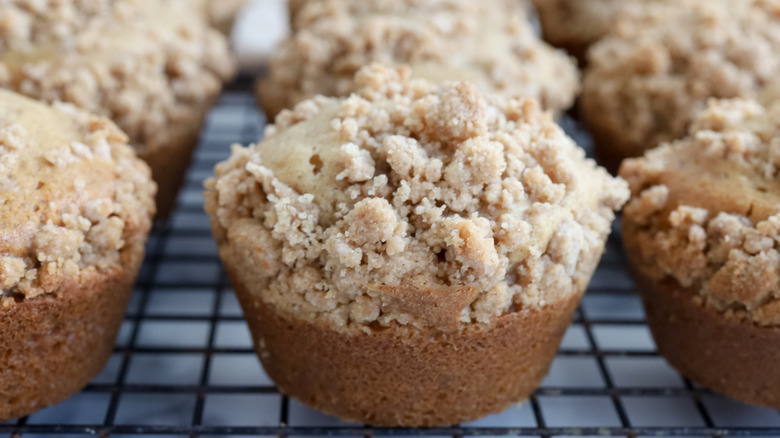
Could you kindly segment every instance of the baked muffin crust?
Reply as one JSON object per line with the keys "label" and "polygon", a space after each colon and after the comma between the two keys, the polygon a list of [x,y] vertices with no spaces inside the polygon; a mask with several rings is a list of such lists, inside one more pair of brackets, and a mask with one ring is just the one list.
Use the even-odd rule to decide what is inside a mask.
{"label": "baked muffin crust", "polygon": [[346,96],[356,88],[352,77],[359,68],[372,62],[391,64],[410,64],[416,77],[437,81],[460,80],[473,82],[486,92],[498,93],[507,97],[537,97],[545,108],[560,111],[571,106],[579,86],[576,66],[566,55],[551,48],[537,37],[528,19],[524,3],[507,0],[476,2],[468,0],[325,0],[308,2],[300,6],[295,18],[295,33],[281,45],[271,64],[270,77],[258,87],[259,98],[270,116],[318,94],[330,96]]}
{"label": "baked muffin crust", "polygon": [[318,97],[282,112],[262,143],[246,148],[234,147],[232,158],[216,167],[216,178],[206,181],[206,205],[225,265],[233,267],[244,286],[283,313],[309,320],[325,321],[336,330],[368,330],[372,326],[435,327],[449,332],[473,323],[487,324],[514,308],[540,308],[583,291],[602,252],[614,213],[627,199],[627,188],[593,163],[533,100],[489,101],[470,83],[433,84],[411,78],[409,68],[390,69],[375,65],[362,69],[355,79],[360,92],[346,99]]}
{"label": "baked muffin crust", "polygon": [[140,161],[126,144],[127,138],[110,120],[89,115],[68,104],[57,104],[53,109],[6,91],[0,90],[0,203],[3,207],[0,211],[0,306],[7,307],[19,302],[58,291],[63,284],[86,283],[114,273],[123,267],[125,250],[134,253],[141,248],[151,225],[156,187],[150,180],[148,167]]}
{"label": "baked muffin crust", "polygon": [[643,158],[625,161],[620,174],[629,181],[634,198],[625,208],[624,227],[632,236],[636,266],[642,276],[658,281],[672,277],[683,288],[696,291],[701,301],[719,311],[765,326],[780,326],[780,216],[780,183],[778,177],[780,162],[780,106],[775,105],[767,109],[755,102],[744,100],[714,101],[693,123],[690,137],[652,150]]}
{"label": "baked muffin crust", "polygon": [[704,109],[709,98],[741,98],[761,99],[766,88],[776,82],[776,73],[780,67],[780,13],[780,3],[774,0],[754,0],[740,1],[714,0],[690,3],[686,8],[667,8],[668,15],[654,17],[648,22],[621,27],[619,32],[605,38],[591,49],[584,85],[582,101],[583,115],[601,147],[604,158],[613,161],[637,155],[666,141],[672,141],[684,136],[696,114]]}

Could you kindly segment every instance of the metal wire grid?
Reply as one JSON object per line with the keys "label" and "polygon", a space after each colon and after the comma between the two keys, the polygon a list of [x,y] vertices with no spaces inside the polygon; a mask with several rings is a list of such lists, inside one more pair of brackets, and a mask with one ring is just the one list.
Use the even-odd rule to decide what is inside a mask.
{"label": "metal wire grid", "polygon": [[[774,411],[746,406],[708,392],[678,375],[658,356],[647,329],[641,307],[625,265],[619,238],[613,236],[603,261],[564,340],[547,379],[528,402],[504,412],[470,424],[434,429],[391,429],[344,423],[313,411],[280,394],[259,366],[238,306],[219,261],[202,206],[202,181],[211,174],[214,165],[228,156],[231,143],[249,144],[261,138],[265,121],[244,81],[227,90],[210,116],[175,215],[167,224],[158,224],[149,241],[148,254],[112,358],[105,370],[82,392],[66,402],[21,419],[0,424],[0,436],[166,435],[171,436],[275,435],[280,436],[464,436],[468,435],[549,437],[554,436],[780,436],[780,415]],[[568,121],[567,128],[579,136],[576,126]]]}

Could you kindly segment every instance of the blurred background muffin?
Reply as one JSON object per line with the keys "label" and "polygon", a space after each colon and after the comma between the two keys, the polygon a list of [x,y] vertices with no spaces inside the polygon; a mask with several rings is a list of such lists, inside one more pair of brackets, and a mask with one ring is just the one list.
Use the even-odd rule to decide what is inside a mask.
{"label": "blurred background muffin", "polygon": [[713,0],[682,8],[668,8],[666,16],[656,17],[639,25],[621,27],[620,31],[602,40],[591,49],[583,87],[581,114],[596,142],[599,157],[608,168],[616,169],[622,159],[639,155],[663,142],[679,139],[685,135],[696,114],[705,108],[708,98],[728,98],[741,97],[759,99],[777,79],[780,63],[780,6],[776,1],[758,0],[737,1]]}
{"label": "blurred background muffin", "polygon": [[440,84],[412,78],[409,67],[390,69],[377,64],[361,69],[355,79],[357,93],[348,98],[317,97],[280,114],[261,143],[245,148],[236,146],[230,159],[216,166],[216,177],[206,182],[206,206],[223,261],[251,329],[259,357],[280,390],[319,410],[353,421],[386,426],[443,426],[476,419],[529,397],[544,376],[601,256],[615,213],[629,196],[625,183],[596,166],[533,99],[512,100],[492,99],[467,82]]}
{"label": "blurred background muffin", "polygon": [[159,217],[166,217],[173,206],[205,116],[220,92],[223,81],[233,76],[235,68],[225,37],[208,26],[201,12],[188,0],[153,1],[149,0],[53,1],[14,0],[0,4],[0,14],[5,18],[0,30],[0,86],[46,102],[62,101],[111,119],[128,135],[139,156],[149,164],[160,188],[157,199]]}
{"label": "blurred background muffin", "polygon": [[648,321],[660,353],[684,375],[704,386],[744,402],[780,410],[780,282],[780,114],[780,104],[766,109],[756,102],[744,100],[714,101],[693,123],[690,136],[650,151],[643,158],[626,160],[620,174],[629,181],[634,199],[624,208],[623,235],[627,254],[644,300]]}
{"label": "blurred background muffin", "polygon": [[329,96],[345,96],[355,90],[353,75],[359,68],[372,62],[411,65],[415,77],[438,81],[463,80],[473,82],[484,91],[507,97],[536,97],[544,108],[558,112],[570,108],[579,89],[577,69],[573,61],[538,38],[528,18],[524,3],[511,0],[476,2],[468,0],[318,0],[305,2],[295,14],[295,32],[278,49],[272,60],[268,78],[260,82],[257,90],[259,99],[268,116],[273,117],[281,111],[318,94]]}

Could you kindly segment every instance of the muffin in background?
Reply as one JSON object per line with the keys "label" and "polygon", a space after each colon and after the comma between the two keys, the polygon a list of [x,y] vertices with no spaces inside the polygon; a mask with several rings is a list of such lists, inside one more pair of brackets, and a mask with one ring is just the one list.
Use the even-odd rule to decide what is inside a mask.
{"label": "muffin in background", "polygon": [[581,113],[595,139],[599,158],[607,168],[616,169],[624,158],[638,156],[664,142],[684,137],[696,114],[704,109],[709,98],[743,98],[760,99],[766,88],[775,82],[780,68],[780,19],[777,2],[762,0],[731,1],[727,0],[711,0],[693,3],[685,8],[667,8],[668,15],[654,17],[655,23],[621,27],[621,31],[603,39],[591,49],[583,87]]}
{"label": "muffin in background", "polygon": [[407,67],[391,69],[376,64],[361,69],[355,78],[358,92],[347,98],[316,97],[281,113],[260,144],[235,148],[230,159],[216,166],[216,176],[206,182],[206,206],[224,265],[243,308],[261,361],[281,391],[319,410],[349,420],[384,426],[430,426],[455,424],[497,412],[527,398],[542,380],[601,256],[615,213],[629,197],[626,184],[595,165],[532,99],[508,100],[488,98],[467,82],[432,83],[414,78]]}
{"label": "muffin in background", "polygon": [[189,0],[103,0],[95,1],[67,0],[43,3],[33,0],[13,0],[0,5],[0,13],[9,24],[0,28],[0,86],[46,102],[62,101],[113,120],[129,137],[139,156],[149,164],[160,188],[157,199],[159,217],[166,218],[172,209],[205,116],[217,98],[223,82],[233,75],[235,68],[225,37],[209,27],[202,13]]}
{"label": "muffin in background", "polygon": [[144,254],[144,246],[154,213],[155,184],[151,180],[149,169],[127,144],[127,137],[109,120],[87,114],[66,103],[51,107],[4,90],[0,91],[0,254],[0,380],[0,421],[23,416],[60,401],[83,388],[103,367],[109,358]]}
{"label": "muffin in background", "polygon": [[562,48],[580,60],[584,60],[589,47],[622,26],[634,26],[637,19],[647,20],[666,15],[668,9],[683,8],[690,4],[704,2],[709,0],[531,0],[537,9],[545,40],[554,46]]}
{"label": "muffin in background", "polygon": [[279,48],[272,60],[268,78],[258,82],[257,91],[259,102],[271,120],[282,110],[319,94],[329,96],[347,96],[356,89],[353,77],[358,69],[373,62],[410,65],[416,77],[436,81],[461,80],[473,82],[483,91],[498,94],[507,98],[536,97],[545,109],[559,112],[571,107],[579,89],[578,73],[574,60],[540,40],[528,19],[526,4],[512,0],[497,0],[486,2],[462,0],[322,0],[305,2],[295,16],[295,32]]}
{"label": "muffin in background", "polygon": [[714,101],[693,123],[690,136],[648,152],[643,158],[626,160],[620,174],[630,182],[633,198],[624,210],[623,235],[627,254],[645,304],[648,321],[660,353],[685,376],[708,388],[747,403],[780,409],[780,297],[780,130],[780,105],[766,109],[756,102],[745,100]]}

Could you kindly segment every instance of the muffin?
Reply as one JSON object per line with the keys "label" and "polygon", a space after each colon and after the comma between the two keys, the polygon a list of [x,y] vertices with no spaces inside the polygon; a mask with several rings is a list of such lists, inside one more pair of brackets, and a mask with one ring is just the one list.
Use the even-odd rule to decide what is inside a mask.
{"label": "muffin", "polygon": [[780,410],[780,293],[780,158],[780,105],[765,109],[756,102],[745,100],[714,101],[693,123],[689,137],[650,151],[643,158],[626,160],[620,174],[629,181],[633,197],[624,212],[623,233],[627,253],[645,304],[648,321],[660,353],[684,375],[706,387],[744,402]]}
{"label": "muffin", "polygon": [[224,34],[228,36],[231,32],[235,18],[246,3],[246,0],[206,0],[206,11],[210,24]]}
{"label": "muffin", "polygon": [[536,7],[543,31],[544,39],[553,45],[564,49],[579,59],[584,61],[587,50],[590,46],[609,34],[615,29],[624,26],[634,26],[633,22],[640,18],[647,19],[647,15],[665,14],[665,10],[669,8],[680,8],[687,4],[705,1],[709,0],[532,0]]}
{"label": "muffin", "polygon": [[709,98],[760,98],[764,89],[774,81],[780,68],[780,16],[777,1],[757,0],[734,1],[711,0],[696,3],[669,13],[668,17],[651,26],[625,26],[622,33],[612,35],[602,40],[591,49],[583,88],[582,115],[595,138],[600,160],[610,168],[617,168],[622,159],[641,155],[646,150],[683,137],[696,114],[704,109]]}
{"label": "muffin", "polygon": [[206,207],[223,262],[244,310],[259,357],[280,390],[317,409],[345,419],[381,426],[423,426],[446,425],[472,420],[529,397],[548,370],[562,336],[600,258],[614,213],[628,198],[627,186],[597,167],[532,99],[504,101],[483,96],[472,83],[460,82],[434,83],[412,78],[408,68],[389,69],[376,64],[360,70],[356,76],[357,92],[348,98],[317,97],[282,112],[261,143],[245,148],[235,146],[231,158],[216,167],[216,177],[206,182]]}
{"label": "muffin", "polygon": [[573,61],[563,53],[548,46],[538,38],[526,15],[526,9],[522,2],[507,0],[480,2],[468,0],[323,0],[305,2],[295,17],[297,31],[281,45],[271,63],[269,77],[258,84],[257,91],[259,101],[269,117],[273,117],[282,110],[319,94],[338,97],[347,96],[356,88],[352,77],[359,68],[372,62],[382,62],[389,65],[407,64],[412,66],[415,77],[438,81],[463,80],[475,83],[485,92],[496,93],[508,98],[533,97],[539,99],[545,109],[560,111],[570,107],[578,91],[578,72]]}
{"label": "muffin", "polygon": [[173,207],[206,113],[216,100],[224,81],[232,75],[234,67],[224,36],[209,28],[201,14],[186,0],[104,0],[96,1],[64,0],[45,5],[36,0],[13,0],[0,6],[4,25],[0,26],[0,86],[46,102],[62,101],[111,119],[128,135],[139,156],[149,164],[160,189],[157,199],[159,217],[167,217]]}
{"label": "muffin", "polygon": [[0,401],[0,422],[29,414],[41,408],[61,401],[82,388],[102,369],[110,356],[137,273],[144,255],[144,244],[151,225],[156,187],[150,177],[150,171],[127,144],[127,137],[109,120],[89,115],[68,104],[60,104],[50,107],[4,90],[0,90],[0,306]]}

